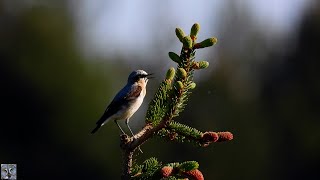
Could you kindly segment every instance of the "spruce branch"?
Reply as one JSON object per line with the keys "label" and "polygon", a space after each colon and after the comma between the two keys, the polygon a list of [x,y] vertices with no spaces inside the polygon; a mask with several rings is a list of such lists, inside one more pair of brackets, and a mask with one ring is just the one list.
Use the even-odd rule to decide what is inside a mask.
{"label": "spruce branch", "polygon": [[122,134],[120,140],[120,144],[123,154],[123,169],[121,178],[124,180],[131,179],[183,179],[187,178],[192,179],[204,179],[202,173],[198,170],[199,164],[195,161],[189,161],[182,163],[176,162],[164,165],[155,158],[150,158],[140,165],[133,165],[132,160],[133,154],[135,150],[149,139],[155,136],[162,137],[166,139],[181,142],[187,141],[192,142],[202,147],[208,146],[211,142],[218,142],[227,141],[233,139],[233,135],[229,132],[202,132],[196,129],[174,121],[174,118],[178,116],[184,109],[191,94],[191,91],[197,86],[193,80],[193,75],[196,70],[205,69],[210,65],[207,61],[195,61],[195,50],[211,46],[217,42],[216,38],[210,38],[196,44],[198,34],[200,27],[197,23],[192,26],[190,35],[185,35],[182,29],[176,28],[176,34],[182,45],[180,56],[173,52],[169,52],[170,59],[177,63],[177,68],[169,68],[164,79],[160,84],[158,89],[148,107],[146,115],[146,125],[136,134],[132,137]]}
{"label": "spruce branch", "polygon": [[131,179],[137,180],[158,179],[183,179],[187,178],[194,179],[203,179],[203,177],[202,173],[198,170],[199,166],[199,163],[195,161],[188,161],[180,163],[170,163],[163,165],[162,166],[162,162],[160,162],[155,158],[153,157],[146,160],[140,165],[135,165],[132,169],[132,175]]}
{"label": "spruce branch", "polygon": [[210,131],[208,132],[204,132],[204,133],[192,127],[182,124],[178,122],[173,121],[169,123],[169,125],[159,131],[158,130],[157,136],[165,139],[171,141],[175,141],[180,143],[189,142],[197,146],[204,147],[206,147],[212,143],[216,142],[220,142],[229,141],[233,139],[233,134],[229,132],[214,132]]}

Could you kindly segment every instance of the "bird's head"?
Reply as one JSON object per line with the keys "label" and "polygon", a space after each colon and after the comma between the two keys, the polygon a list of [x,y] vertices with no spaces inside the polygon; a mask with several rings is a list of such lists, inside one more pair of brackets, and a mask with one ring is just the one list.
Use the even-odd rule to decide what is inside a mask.
{"label": "bird's head", "polygon": [[145,81],[143,82],[147,83],[149,79],[154,78],[149,76],[153,74],[151,73],[149,74],[143,70],[135,70],[137,71],[133,71],[129,76],[128,79],[128,83],[133,83],[141,81]]}

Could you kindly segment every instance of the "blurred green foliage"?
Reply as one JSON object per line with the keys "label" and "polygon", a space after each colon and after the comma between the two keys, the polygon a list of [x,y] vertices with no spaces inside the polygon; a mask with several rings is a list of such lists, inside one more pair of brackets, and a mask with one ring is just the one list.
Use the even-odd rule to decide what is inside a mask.
{"label": "blurred green foliage", "polygon": [[[215,130],[228,130],[234,133],[235,140],[223,145],[197,149],[187,144],[161,143],[152,140],[142,147],[146,153],[141,155],[141,160],[154,155],[163,162],[187,160],[192,152],[192,158],[201,164],[201,170],[207,179],[319,179],[318,164],[320,157],[319,105],[320,101],[319,64],[320,21],[319,9],[314,8],[302,18],[294,44],[288,43],[282,48],[290,50],[282,51],[277,47],[268,47],[262,38],[263,34],[249,28],[248,22],[240,18],[233,18],[237,21],[225,21],[220,24],[223,35],[216,51],[208,55],[218,54],[219,64],[213,71],[199,81],[180,120],[200,130],[211,128]],[[94,136],[90,136],[89,132],[116,91],[125,83],[128,69],[121,59],[97,61],[83,56],[76,43],[74,22],[65,6],[52,8],[46,6],[26,8],[16,12],[6,12],[4,4],[0,3],[0,38],[1,126],[0,163],[18,163],[18,176],[24,179],[36,178],[55,179],[117,179],[120,175],[120,157],[118,131],[114,125],[106,125],[103,130]],[[153,95],[152,89],[158,85],[150,83],[149,94]],[[232,30],[235,25],[241,37]],[[209,157],[207,152],[212,149],[212,153]],[[244,38],[246,43],[239,43]]]}
{"label": "blurred green foliage", "polygon": [[[77,178],[106,177],[115,178],[117,173],[103,174],[106,164],[111,168],[112,172],[120,172],[119,167],[112,168],[112,164],[106,163],[111,159],[103,154],[117,154],[117,148],[104,149],[113,146],[117,140],[117,131],[113,129],[109,132],[102,133],[96,137],[89,136],[90,129],[103,110],[106,102],[112,97],[113,83],[112,77],[106,75],[105,71],[110,71],[113,75],[121,77],[116,67],[106,63],[89,63],[82,57],[76,48],[73,36],[73,28],[71,20],[64,11],[42,7],[37,7],[25,11],[15,17],[9,16],[3,16],[1,38],[1,73],[2,121],[1,132],[5,135],[2,142],[0,151],[1,163],[8,162],[17,163],[19,167],[18,176],[28,178],[32,177],[50,179],[57,179],[61,176],[67,178]],[[103,138],[104,145],[93,139]],[[97,165],[104,163],[104,167]],[[92,160],[96,158],[101,161]],[[103,134],[109,138],[105,138]]]}

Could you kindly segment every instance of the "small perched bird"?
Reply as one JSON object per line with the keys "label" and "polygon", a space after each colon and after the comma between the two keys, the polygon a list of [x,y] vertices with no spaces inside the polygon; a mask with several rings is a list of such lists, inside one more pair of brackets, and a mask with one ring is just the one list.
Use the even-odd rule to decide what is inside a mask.
{"label": "small perched bird", "polygon": [[120,120],[125,120],[125,122],[132,135],[134,135],[128,124],[131,116],[138,110],[141,105],[146,94],[146,86],[151,74],[146,73],[144,70],[136,70],[131,73],[128,78],[127,84],[119,91],[110,104],[109,104],[101,118],[97,121],[96,126],[97,127],[92,130],[91,134],[93,134],[102,126],[109,121],[112,120],[115,122],[123,134],[126,134],[119,125],[117,121]]}

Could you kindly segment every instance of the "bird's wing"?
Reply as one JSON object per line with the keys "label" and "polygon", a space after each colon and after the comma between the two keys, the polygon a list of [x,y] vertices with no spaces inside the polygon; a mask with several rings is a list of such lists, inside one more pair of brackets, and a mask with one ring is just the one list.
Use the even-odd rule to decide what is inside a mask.
{"label": "bird's wing", "polygon": [[129,101],[134,99],[138,97],[140,94],[142,90],[142,87],[138,85],[136,86],[132,86],[131,89],[124,98],[125,100]]}
{"label": "bird's wing", "polygon": [[[142,87],[140,86],[131,86],[129,91],[125,88],[129,88],[128,87],[124,87],[115,97],[111,103],[109,104],[101,118],[97,122],[96,124],[98,125],[102,125],[107,119],[118,111],[121,107],[122,106],[126,106],[129,102],[133,100],[139,96],[142,90]],[[127,94],[123,94],[120,92],[128,92]]]}

